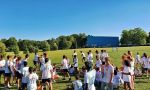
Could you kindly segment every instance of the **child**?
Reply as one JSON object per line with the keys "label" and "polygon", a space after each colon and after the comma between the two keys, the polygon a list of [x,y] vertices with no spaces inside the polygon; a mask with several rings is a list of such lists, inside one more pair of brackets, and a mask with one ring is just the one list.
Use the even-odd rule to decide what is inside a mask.
{"label": "child", "polygon": [[[4,75],[5,71],[5,60],[3,59],[3,55],[0,55],[0,85],[1,83],[1,75],[5,76]],[[5,80],[5,79],[4,78],[4,80]]]}
{"label": "child", "polygon": [[101,88],[102,76],[102,74],[100,68],[96,68],[96,73],[95,84],[96,90],[100,90]]}
{"label": "child", "polygon": [[124,89],[127,90],[128,87],[130,89],[128,90],[132,90],[131,85],[131,71],[130,62],[127,60],[125,60],[124,63],[124,68],[122,74],[123,79],[124,83]]}
{"label": "child", "polygon": [[72,64],[71,67],[69,69],[69,73],[70,75],[74,75],[74,68]]}
{"label": "child", "polygon": [[5,87],[6,87],[10,88],[11,86],[10,85],[11,73],[12,73],[11,68],[13,65],[12,56],[8,55],[7,58],[7,60],[5,64]]}
{"label": "child", "polygon": [[82,83],[80,79],[79,81],[79,76],[75,76],[75,80],[76,79],[73,83],[74,90],[83,90],[82,85]]}
{"label": "child", "polygon": [[29,67],[29,75],[27,77],[27,90],[37,90],[37,85],[36,81],[38,80],[38,77],[36,73],[34,71],[33,73],[33,68],[31,67]]}
{"label": "child", "polygon": [[142,75],[142,71],[137,67],[136,66],[134,71],[135,77],[141,77]]}
{"label": "child", "polygon": [[117,66],[115,71],[114,69],[114,77],[112,82],[113,84],[113,88],[115,89],[119,89],[119,87],[122,83],[123,85],[123,81],[121,77],[118,73],[118,71]]}
{"label": "child", "polygon": [[42,77],[42,90],[43,90],[43,89],[46,83],[49,88],[49,90],[52,90],[52,82],[53,74],[53,70],[52,66],[49,62],[49,59],[47,58],[45,58],[45,64],[43,64],[41,65]]}
{"label": "child", "polygon": [[78,73],[78,59],[76,55],[75,54],[73,59],[74,67],[74,72],[77,73]]}
{"label": "child", "polygon": [[102,63],[99,57],[97,55],[96,57],[96,61],[97,59],[95,67],[98,68],[100,68],[102,64]]}
{"label": "child", "polygon": [[24,66],[22,70],[22,90],[25,90],[27,87],[27,77],[29,74],[29,67],[27,65],[29,64],[26,62],[24,62]]}

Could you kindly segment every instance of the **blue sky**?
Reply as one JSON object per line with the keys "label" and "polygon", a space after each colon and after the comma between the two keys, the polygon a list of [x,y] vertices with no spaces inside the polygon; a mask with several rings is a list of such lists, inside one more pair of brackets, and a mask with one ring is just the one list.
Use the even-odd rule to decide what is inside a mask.
{"label": "blue sky", "polygon": [[139,27],[143,28],[146,32],[150,31],[150,0],[0,0],[0,38],[8,38],[12,36],[15,36],[18,40],[19,38],[23,39],[44,40],[54,37],[55,38],[61,35],[68,35],[76,33],[86,33],[87,35],[104,36],[120,36],[123,29],[128,29],[132,28]]}

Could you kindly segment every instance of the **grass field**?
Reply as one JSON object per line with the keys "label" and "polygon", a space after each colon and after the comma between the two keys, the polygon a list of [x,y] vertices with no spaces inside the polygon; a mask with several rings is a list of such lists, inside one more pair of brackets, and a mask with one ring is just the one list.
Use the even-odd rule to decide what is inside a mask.
{"label": "grass field", "polygon": [[[88,50],[92,50],[95,56],[95,50],[99,50],[100,51],[102,49],[106,49],[109,54],[109,55],[111,58],[112,63],[117,66],[120,67],[121,65],[121,56],[126,52],[129,50],[132,51],[134,56],[135,56],[136,52],[139,52],[141,56],[145,51],[150,57],[150,46],[143,46],[139,47],[124,47],[118,48],[118,51],[112,51],[112,48],[92,48],[80,49],[76,49],[76,51],[78,52],[79,64],[80,68],[83,64],[81,60],[81,56],[80,51],[82,50],[85,54]],[[70,60],[72,64],[72,58],[73,50],[59,50],[57,51],[50,51],[48,52],[48,56],[49,56],[53,64],[54,63],[59,63],[59,65],[62,59],[63,54],[64,55],[68,56],[68,57]],[[144,76],[140,78],[136,78],[135,83],[135,90],[150,90],[150,80]],[[53,83],[53,90],[65,90],[67,85],[68,83],[69,85],[69,82],[60,80],[59,80],[55,83]],[[30,54],[29,65],[29,66],[33,66],[33,62],[32,64],[34,54]],[[24,57],[24,56],[21,51],[20,54],[20,55]],[[39,52],[39,54],[42,54],[42,52]],[[120,88],[120,90],[123,90],[123,88]],[[13,90],[18,90],[16,89],[10,89]],[[13,54],[11,53],[6,53],[9,54]],[[1,90],[3,90],[2,88]]]}

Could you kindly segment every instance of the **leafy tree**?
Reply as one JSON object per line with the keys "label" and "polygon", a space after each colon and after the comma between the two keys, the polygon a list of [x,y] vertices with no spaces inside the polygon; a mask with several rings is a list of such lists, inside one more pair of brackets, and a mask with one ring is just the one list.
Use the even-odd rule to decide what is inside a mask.
{"label": "leafy tree", "polygon": [[147,43],[149,43],[150,45],[150,33],[149,31],[147,39]]}
{"label": "leafy tree", "polygon": [[49,51],[50,50],[50,46],[47,41],[42,41],[41,44],[41,49],[44,51]]}
{"label": "leafy tree", "polygon": [[5,52],[6,48],[5,44],[0,41],[0,53],[1,55],[5,55],[6,53]]}
{"label": "leafy tree", "polygon": [[58,45],[55,43],[54,42],[51,46],[51,50],[58,50]]}
{"label": "leafy tree", "polygon": [[139,28],[135,28],[133,29],[127,30],[123,30],[121,37],[121,40],[120,41],[122,45],[146,45],[147,34],[143,29]]}
{"label": "leafy tree", "polygon": [[15,52],[13,53],[18,54],[19,53],[19,49],[17,41],[15,37],[10,37],[6,42],[6,46],[8,49],[8,51]]}

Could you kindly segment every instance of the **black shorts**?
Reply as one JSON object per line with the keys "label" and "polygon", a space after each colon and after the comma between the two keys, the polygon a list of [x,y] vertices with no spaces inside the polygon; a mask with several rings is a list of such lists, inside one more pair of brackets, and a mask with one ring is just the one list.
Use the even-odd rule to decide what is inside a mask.
{"label": "black shorts", "polygon": [[2,71],[0,71],[0,75],[3,74],[4,76],[5,72],[4,70]]}
{"label": "black shorts", "polygon": [[46,83],[47,81],[49,83],[53,80],[50,78],[48,79],[42,79],[42,83]]}
{"label": "black shorts", "polygon": [[68,69],[63,69],[63,72],[68,72]]}
{"label": "black shorts", "polygon": [[18,79],[21,79],[22,77],[22,75],[17,71],[16,70],[15,74]]}
{"label": "black shorts", "polygon": [[11,73],[5,73],[5,77],[11,77]]}
{"label": "black shorts", "polygon": [[22,83],[22,88],[21,86],[22,90],[26,90],[24,89],[27,88],[27,83]]}
{"label": "black shorts", "polygon": [[148,68],[142,68],[142,73],[145,73],[143,72],[148,71]]}
{"label": "black shorts", "polygon": [[105,63],[106,62],[102,61],[102,65],[105,65]]}
{"label": "black shorts", "polygon": [[38,61],[33,61],[34,65],[37,65]]}

